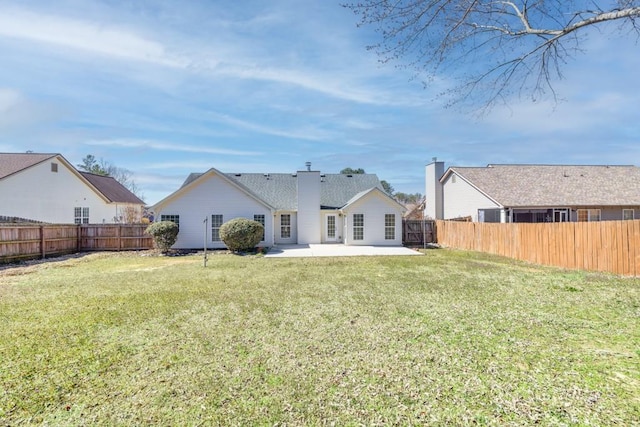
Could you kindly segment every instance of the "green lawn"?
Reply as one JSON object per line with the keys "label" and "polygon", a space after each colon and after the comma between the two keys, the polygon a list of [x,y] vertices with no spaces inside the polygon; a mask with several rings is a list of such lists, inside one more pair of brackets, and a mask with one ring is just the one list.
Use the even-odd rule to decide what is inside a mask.
{"label": "green lawn", "polygon": [[128,254],[96,254],[70,260],[0,271],[0,426],[9,425],[409,425],[432,424],[481,425],[632,425],[640,420],[640,280],[533,266],[483,254],[433,249],[421,257],[373,257],[269,259],[259,256],[212,255],[205,269],[200,257],[153,257]]}

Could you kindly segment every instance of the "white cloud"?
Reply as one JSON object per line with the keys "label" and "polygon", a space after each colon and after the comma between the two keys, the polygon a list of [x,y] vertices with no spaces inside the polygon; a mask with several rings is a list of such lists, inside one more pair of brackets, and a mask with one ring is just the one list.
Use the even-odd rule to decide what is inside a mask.
{"label": "white cloud", "polygon": [[302,129],[298,129],[284,130],[258,124],[244,120],[239,119],[226,115],[213,113],[212,116],[217,121],[242,129],[258,133],[294,139],[299,139],[317,141],[323,141],[335,137],[332,133],[309,127]]}
{"label": "white cloud", "polygon": [[77,49],[96,54],[105,55],[175,67],[183,67],[187,64],[182,60],[168,55],[163,45],[155,41],[149,40],[123,28],[105,25],[97,22],[81,21],[55,16],[39,14],[17,9],[5,9],[0,11],[0,36],[23,39],[41,43],[57,45],[68,48]]}
{"label": "white cloud", "polygon": [[264,154],[258,151],[251,151],[235,150],[205,146],[189,145],[178,143],[172,143],[149,140],[129,139],[107,139],[105,140],[93,140],[85,142],[86,145],[95,146],[100,146],[149,149],[159,151],[182,152],[205,154],[215,154],[241,156],[254,156]]}

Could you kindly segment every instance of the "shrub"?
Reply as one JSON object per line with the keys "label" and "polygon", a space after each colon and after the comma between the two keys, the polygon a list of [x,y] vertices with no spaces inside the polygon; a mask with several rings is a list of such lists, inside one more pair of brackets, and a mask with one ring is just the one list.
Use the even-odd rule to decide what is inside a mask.
{"label": "shrub", "polygon": [[156,247],[164,253],[168,252],[171,247],[176,242],[179,229],[178,225],[171,221],[162,221],[153,223],[146,228],[146,233],[152,236]]}
{"label": "shrub", "polygon": [[220,228],[220,239],[224,242],[228,249],[234,252],[252,250],[262,239],[264,228],[261,223],[251,220],[243,218],[235,218],[223,224]]}

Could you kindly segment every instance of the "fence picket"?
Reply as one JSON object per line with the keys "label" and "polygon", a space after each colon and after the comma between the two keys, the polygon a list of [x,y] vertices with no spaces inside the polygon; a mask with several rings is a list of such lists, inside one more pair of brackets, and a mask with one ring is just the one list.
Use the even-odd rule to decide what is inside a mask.
{"label": "fence picket", "polygon": [[519,223],[501,224],[477,223],[437,220],[436,225],[438,243],[444,246],[460,249],[487,252],[535,263],[565,268],[607,272],[614,274],[640,276],[640,220],[567,223],[539,223],[535,224]]}

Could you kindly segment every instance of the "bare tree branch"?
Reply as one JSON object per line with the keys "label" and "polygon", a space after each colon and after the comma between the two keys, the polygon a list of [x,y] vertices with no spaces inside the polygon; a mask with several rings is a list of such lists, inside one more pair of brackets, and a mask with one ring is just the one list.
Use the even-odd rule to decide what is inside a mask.
{"label": "bare tree branch", "polygon": [[494,0],[364,0],[360,3],[344,5],[360,16],[359,26],[374,25],[381,36],[380,43],[367,47],[378,53],[381,62],[397,61],[403,67],[413,68],[417,74],[426,77],[425,85],[443,75],[453,85],[443,93],[449,106],[464,102],[485,110],[516,95],[528,95],[534,100],[548,95],[557,100],[553,83],[562,78],[562,67],[573,55],[582,52],[580,45],[587,28],[602,28],[607,23],[616,22],[620,24],[614,31],[624,34],[625,27],[639,36],[640,0],[592,1],[588,2],[576,0],[524,0],[520,1]]}

